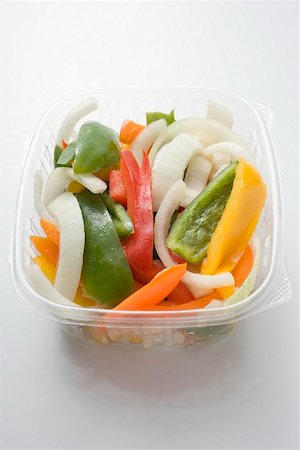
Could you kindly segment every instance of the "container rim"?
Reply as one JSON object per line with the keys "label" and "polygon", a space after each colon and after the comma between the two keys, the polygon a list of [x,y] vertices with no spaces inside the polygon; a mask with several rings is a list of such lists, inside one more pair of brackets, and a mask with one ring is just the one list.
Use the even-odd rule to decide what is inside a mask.
{"label": "container rim", "polygon": [[[240,320],[252,310],[258,308],[275,286],[277,277],[279,273],[282,250],[282,221],[275,218],[281,216],[281,198],[278,169],[278,164],[268,129],[261,115],[253,104],[241,96],[230,91],[216,88],[193,86],[173,85],[165,86],[161,85],[155,86],[129,86],[96,87],[74,91],[68,95],[62,97],[44,111],[28,142],[19,185],[12,230],[9,257],[10,272],[16,289],[22,298],[32,307],[31,301],[27,302],[33,296],[47,306],[56,308],[61,314],[73,312],[78,313],[85,311],[89,313],[109,315],[112,320],[116,319],[119,325],[121,317],[127,319],[125,323],[134,323],[143,318],[147,321],[157,321],[159,317],[165,317],[182,320],[192,316],[200,321],[210,320],[219,321],[226,319],[226,322]],[[270,174],[272,187],[273,207],[275,217],[272,223],[272,231],[275,243],[268,273],[261,285],[245,299],[237,303],[218,308],[170,311],[118,311],[92,307],[84,308],[78,305],[71,306],[54,303],[36,292],[29,283],[25,275],[20,256],[17,252],[20,236],[20,224],[18,218],[19,207],[23,196],[25,175],[29,169],[30,157],[33,150],[33,143],[48,114],[62,104],[77,98],[98,93],[112,94],[132,92],[148,93],[153,91],[174,92],[194,92],[220,93],[236,99],[245,104],[254,114],[261,128],[262,136],[266,146],[269,150],[267,155],[274,169]],[[63,317],[58,317],[59,322],[64,322]]]}

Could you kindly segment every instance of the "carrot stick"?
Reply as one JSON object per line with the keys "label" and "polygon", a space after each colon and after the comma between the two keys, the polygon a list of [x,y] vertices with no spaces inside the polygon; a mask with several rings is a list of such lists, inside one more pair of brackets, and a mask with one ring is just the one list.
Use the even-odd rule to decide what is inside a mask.
{"label": "carrot stick", "polygon": [[55,224],[52,223],[44,219],[40,219],[40,224],[47,237],[53,241],[54,243],[59,244],[59,231]]}
{"label": "carrot stick", "polygon": [[59,251],[58,245],[52,241],[52,240],[47,237],[31,236],[31,241],[39,253],[44,256],[47,260],[56,266],[58,261]]}
{"label": "carrot stick", "polygon": [[179,265],[173,266],[163,270],[158,274],[146,285],[121,302],[121,303],[114,308],[116,310],[142,310],[154,304],[156,305],[162,301],[175,287],[180,281],[186,271],[186,264],[181,264]]}
{"label": "carrot stick", "polygon": [[250,273],[251,270],[253,265],[254,260],[254,256],[251,247],[248,245],[242,256],[239,261],[235,267],[232,271],[232,274],[235,280],[235,286],[240,287],[244,282]]}
{"label": "carrot stick", "polygon": [[136,123],[130,120],[125,120],[122,125],[120,132],[120,140],[122,143],[130,145],[138,134],[146,127],[144,126]]}

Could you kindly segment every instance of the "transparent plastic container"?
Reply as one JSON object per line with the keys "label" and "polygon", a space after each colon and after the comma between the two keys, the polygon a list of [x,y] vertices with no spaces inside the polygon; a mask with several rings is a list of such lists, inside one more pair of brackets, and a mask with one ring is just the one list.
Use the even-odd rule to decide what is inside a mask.
{"label": "transparent plastic container", "polygon": [[[291,295],[291,283],[284,267],[282,248],[283,222],[278,171],[275,155],[270,135],[272,120],[272,111],[267,107],[251,103],[241,97],[225,91],[203,88],[167,87],[139,88],[99,89],[84,92],[59,102],[47,110],[41,119],[29,143],[20,184],[11,241],[10,264],[13,283],[18,293],[29,306],[59,322],[64,329],[75,336],[87,336],[105,344],[116,342],[127,344],[142,344],[146,347],[157,345],[185,345],[200,341],[206,341],[227,334],[232,328],[233,323],[262,311],[267,308],[287,301]],[[143,312],[109,311],[93,307],[87,308],[58,305],[39,295],[33,288],[27,278],[25,267],[31,263],[31,258],[35,254],[28,237],[32,234],[40,234],[38,225],[39,220],[34,208],[33,184],[35,171],[41,168],[47,175],[53,168],[53,152],[56,136],[63,119],[73,106],[90,95],[98,99],[100,109],[83,120],[98,120],[118,130],[124,118],[131,118],[139,123],[145,121],[145,111],[166,111],[176,108],[176,118],[205,116],[208,99],[216,101],[232,111],[234,119],[233,130],[247,143],[267,186],[267,198],[263,213],[256,230],[261,242],[261,267],[255,284],[255,288],[251,295],[239,303],[222,308],[169,312]]]}

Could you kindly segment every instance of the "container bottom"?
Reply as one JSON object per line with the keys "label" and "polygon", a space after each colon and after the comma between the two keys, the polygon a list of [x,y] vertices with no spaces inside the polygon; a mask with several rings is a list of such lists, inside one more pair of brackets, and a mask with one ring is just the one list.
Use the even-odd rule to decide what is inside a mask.
{"label": "container bottom", "polygon": [[190,347],[198,343],[202,343],[213,342],[222,339],[233,332],[234,324],[227,324],[211,326],[180,329],[138,329],[114,328],[86,327],[78,325],[72,325],[60,324],[61,329],[70,336],[86,340],[93,341],[106,346],[114,344],[119,344],[127,346],[142,346],[145,348],[151,348],[156,346],[171,347],[175,346]]}

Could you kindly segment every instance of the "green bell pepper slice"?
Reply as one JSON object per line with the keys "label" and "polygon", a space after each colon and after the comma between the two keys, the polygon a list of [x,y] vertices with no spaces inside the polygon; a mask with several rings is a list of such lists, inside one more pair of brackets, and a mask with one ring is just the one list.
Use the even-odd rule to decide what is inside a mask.
{"label": "green bell pepper slice", "polygon": [[205,188],[187,207],[177,218],[170,231],[167,241],[167,247],[172,251],[192,264],[200,264],[206,255],[207,251],[208,245],[222,215],[231,192],[238,162],[233,162],[228,166],[214,179]]}
{"label": "green bell pepper slice", "polygon": [[74,172],[81,174],[94,172],[100,169],[114,166],[120,159],[120,145],[118,135],[114,130],[97,122],[91,122],[84,123],[81,127],[76,142],[74,165]]}
{"label": "green bell pepper slice", "polygon": [[76,142],[71,142],[67,147],[60,155],[57,161],[57,166],[60,167],[72,167],[71,162],[73,161],[75,153],[76,146]]}
{"label": "green bell pepper slice", "polygon": [[112,220],[118,235],[121,239],[125,239],[129,237],[134,231],[134,227],[132,221],[130,217],[122,205],[118,203],[111,198],[107,192],[103,192],[101,195],[103,201],[108,211],[111,216]]}
{"label": "green bell pepper slice", "polygon": [[160,112],[147,112],[146,115],[146,121],[147,125],[148,125],[153,122],[161,119],[165,119],[168,125],[169,125],[176,121],[175,120],[174,112],[175,111],[174,109],[168,114]]}
{"label": "green bell pepper slice", "polygon": [[113,308],[135,291],[135,285],[132,273],[122,247],[109,213],[103,202],[100,194],[93,194],[86,190],[76,194],[82,213],[85,231],[85,245],[81,278],[84,293],[106,308]]}
{"label": "green bell pepper slice", "polygon": [[53,161],[54,163],[54,168],[57,168],[58,166],[58,161],[60,157],[63,152],[63,149],[58,145],[56,145],[54,149]]}

